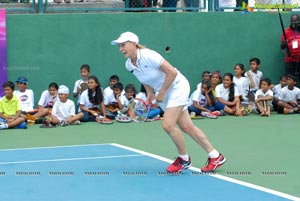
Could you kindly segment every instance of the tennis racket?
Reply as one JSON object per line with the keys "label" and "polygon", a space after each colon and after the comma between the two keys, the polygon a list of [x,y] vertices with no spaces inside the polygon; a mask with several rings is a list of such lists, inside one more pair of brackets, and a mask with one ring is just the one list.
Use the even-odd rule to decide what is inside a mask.
{"label": "tennis racket", "polygon": [[114,118],[116,119],[116,121],[123,123],[128,123],[132,122],[132,119],[130,117],[124,116],[118,116]]}
{"label": "tennis racket", "polygon": [[131,119],[135,122],[142,123],[140,122],[145,122],[147,120],[148,114],[150,107],[150,105],[146,103],[146,102],[141,99],[137,98],[135,98],[130,101],[128,105],[128,113]]}
{"label": "tennis racket", "polygon": [[95,119],[95,121],[101,124],[113,124],[113,121],[111,119],[103,117],[104,116],[98,115]]}
{"label": "tennis racket", "polygon": [[44,123],[46,124],[42,124],[41,123],[40,128],[54,128],[58,127],[58,126],[51,123]]}

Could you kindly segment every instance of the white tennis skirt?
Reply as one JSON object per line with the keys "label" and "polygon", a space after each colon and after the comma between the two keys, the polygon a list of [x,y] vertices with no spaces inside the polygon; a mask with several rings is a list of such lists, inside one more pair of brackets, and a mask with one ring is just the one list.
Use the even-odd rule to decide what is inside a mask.
{"label": "white tennis skirt", "polygon": [[179,79],[174,79],[177,81],[171,85],[166,94],[165,97],[164,101],[158,104],[161,108],[163,110],[165,110],[167,108],[175,107],[180,106],[184,106],[183,110],[187,109],[187,106],[189,98],[190,90],[190,86],[188,81],[179,71],[177,75]]}

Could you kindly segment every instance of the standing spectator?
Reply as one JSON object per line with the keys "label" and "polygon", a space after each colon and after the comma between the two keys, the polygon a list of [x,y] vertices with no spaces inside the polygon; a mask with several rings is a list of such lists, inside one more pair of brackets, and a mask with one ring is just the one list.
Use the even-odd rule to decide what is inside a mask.
{"label": "standing spectator", "polygon": [[283,50],[286,49],[286,52],[284,60],[285,64],[285,72],[286,74],[290,74],[296,77],[297,78],[297,82],[300,81],[299,70],[300,72],[300,31],[299,33],[300,27],[300,18],[298,14],[292,14],[290,20],[290,25],[289,27],[285,29],[285,31],[286,39],[283,33],[281,39],[281,44],[280,48]]}

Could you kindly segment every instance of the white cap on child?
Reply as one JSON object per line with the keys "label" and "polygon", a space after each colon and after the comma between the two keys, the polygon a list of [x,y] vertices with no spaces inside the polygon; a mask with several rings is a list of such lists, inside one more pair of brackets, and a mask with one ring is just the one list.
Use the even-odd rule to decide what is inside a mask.
{"label": "white cap on child", "polygon": [[59,94],[69,94],[69,90],[67,86],[63,85],[60,85],[58,91]]}

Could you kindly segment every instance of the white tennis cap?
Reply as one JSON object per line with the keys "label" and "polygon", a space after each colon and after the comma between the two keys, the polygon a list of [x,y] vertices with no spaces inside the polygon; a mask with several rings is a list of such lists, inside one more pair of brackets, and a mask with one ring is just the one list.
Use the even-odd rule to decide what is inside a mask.
{"label": "white tennis cap", "polygon": [[69,90],[67,86],[63,85],[60,85],[58,91],[59,94],[69,94]]}
{"label": "white tennis cap", "polygon": [[112,41],[111,44],[111,45],[115,45],[126,42],[128,41],[137,43],[137,44],[139,43],[139,39],[137,35],[131,32],[125,32],[121,34],[118,38],[118,39]]}

